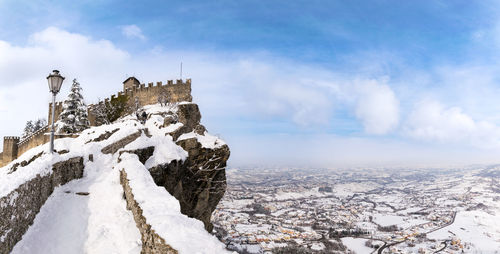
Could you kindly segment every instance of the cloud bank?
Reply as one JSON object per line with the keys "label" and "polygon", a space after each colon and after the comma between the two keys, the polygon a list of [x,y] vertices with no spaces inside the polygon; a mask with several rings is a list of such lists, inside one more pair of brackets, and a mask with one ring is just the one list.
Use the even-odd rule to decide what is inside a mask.
{"label": "cloud bank", "polygon": [[[204,121],[212,133],[222,133],[234,148],[232,163],[238,165],[261,161],[293,164],[302,163],[317,164],[396,163],[425,161],[431,150],[441,151],[443,146],[461,146],[460,152],[443,154],[431,162],[454,161],[459,153],[461,158],[472,162],[489,160],[500,147],[500,128],[494,119],[486,119],[487,112],[472,114],[459,106],[450,106],[438,99],[445,93],[434,90],[437,99],[427,100],[429,93],[425,88],[408,94],[401,82],[405,77],[394,78],[379,74],[349,76],[340,71],[336,72],[321,66],[278,57],[265,52],[224,53],[211,51],[182,51],[168,50],[158,46],[146,52],[132,53],[119,47],[111,41],[71,32],[55,27],[50,27],[29,36],[26,45],[15,45],[0,39],[0,119],[9,119],[10,123],[0,125],[0,135],[17,135],[27,120],[47,116],[47,103],[50,99],[45,78],[52,69],[59,68],[68,81],[76,77],[82,85],[87,102],[91,103],[108,96],[121,89],[121,83],[127,76],[136,75],[143,83],[178,78],[179,62],[184,62],[184,75],[193,78],[193,97],[203,110]],[[459,67],[450,66],[447,71],[437,67],[431,74],[431,82],[451,83],[458,82],[446,74],[460,71]],[[139,39],[145,38],[139,27],[132,25],[120,28],[126,37]],[[467,101],[467,97],[456,92],[456,102]],[[64,98],[70,85],[66,84],[59,96],[60,100]],[[487,153],[480,153],[470,149],[489,149]],[[350,130],[338,129],[338,125],[351,126]],[[487,79],[484,86],[490,85],[495,79]],[[463,91],[470,87],[465,82]]]}

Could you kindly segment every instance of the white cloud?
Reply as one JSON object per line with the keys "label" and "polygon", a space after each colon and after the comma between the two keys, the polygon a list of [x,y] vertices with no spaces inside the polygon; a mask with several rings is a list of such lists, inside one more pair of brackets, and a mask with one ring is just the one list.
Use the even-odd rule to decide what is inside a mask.
{"label": "white cloud", "polygon": [[446,107],[434,100],[424,100],[417,104],[414,110],[410,114],[405,129],[406,133],[412,137],[425,140],[436,141],[443,143],[466,144],[472,145],[483,148],[500,147],[500,128],[491,122],[483,121],[475,121],[471,116],[467,114],[459,107]]}
{"label": "white cloud", "polygon": [[[0,111],[0,118],[5,119],[12,112],[17,112],[11,119],[12,124],[0,126],[0,135],[16,135],[26,121],[38,117],[45,117],[47,103],[50,99],[45,78],[52,69],[59,69],[68,81],[77,78],[82,84],[84,95],[88,103],[95,102],[98,97],[103,98],[115,93],[121,89],[121,82],[129,75],[135,75],[144,83],[178,78],[178,63],[183,60],[185,76],[193,78],[193,92],[195,100],[204,108],[205,116],[237,118],[250,118],[254,121],[290,121],[306,127],[328,124],[332,110],[332,102],[329,97],[330,89],[317,84],[329,79],[325,73],[300,64],[259,54],[239,55],[217,55],[200,52],[177,52],[157,50],[132,56],[127,52],[116,47],[112,42],[105,40],[97,40],[90,37],[51,27],[30,36],[27,46],[16,46],[0,40],[0,87],[1,109],[8,108],[10,112]],[[63,100],[67,93],[68,85],[64,84],[57,100]]]}
{"label": "white cloud", "polygon": [[144,35],[141,29],[136,25],[132,24],[133,25],[129,25],[123,26],[121,28],[122,34],[126,36],[127,38],[132,39],[136,38],[144,41],[145,40],[147,39]]}
{"label": "white cloud", "polygon": [[125,78],[122,73],[129,69],[123,64],[128,62],[129,57],[128,53],[116,48],[111,42],[104,40],[92,40],[91,38],[52,27],[34,34],[30,37],[27,45],[23,47],[12,45],[0,39],[0,85],[0,119],[9,119],[9,124],[0,124],[0,135],[15,135],[20,133],[26,120],[47,116],[47,103],[50,99],[47,85],[46,76],[54,69],[59,69],[67,81],[57,99],[65,98],[69,87],[67,83],[76,77],[82,83],[87,99],[92,101],[99,96],[103,97],[108,94],[114,93],[117,89],[109,85],[117,82],[116,76]]}
{"label": "white cloud", "polygon": [[[18,134],[27,120],[47,116],[47,103],[50,99],[45,78],[52,69],[59,68],[68,81],[76,77],[83,86],[85,99],[92,104],[99,97],[106,97],[121,89],[121,82],[129,75],[135,75],[144,83],[178,78],[180,61],[184,62],[184,76],[193,78],[193,97],[203,110],[203,121],[212,133],[222,132],[235,149],[235,154],[246,154],[245,142],[256,137],[251,135],[255,128],[266,133],[271,128],[274,134],[282,125],[290,129],[289,121],[306,128],[313,127],[320,133],[325,126],[336,125],[340,122],[332,122],[332,115],[340,111],[352,116],[339,116],[338,121],[353,122],[356,118],[361,122],[366,133],[379,135],[400,133],[400,112],[405,113],[409,111],[399,104],[413,105],[413,93],[399,99],[402,93],[387,78],[369,79],[362,77],[350,77],[315,66],[253,52],[241,54],[219,54],[203,52],[185,52],[167,51],[159,47],[146,53],[132,54],[117,47],[111,42],[51,27],[32,35],[25,46],[17,46],[0,39],[0,119],[9,119],[9,124],[0,124],[0,136]],[[436,102],[418,104],[404,123],[402,133],[416,139],[444,143],[465,143],[483,147],[494,147],[500,136],[498,129],[494,122],[474,114],[465,114],[463,110],[444,106]],[[272,135],[265,136],[266,142],[261,148],[256,140],[252,145],[255,149],[252,153],[267,156],[269,160],[281,156],[283,161],[314,163],[309,159],[299,159],[301,154],[320,160],[336,153],[343,158],[332,159],[331,163],[354,161],[376,161],[380,154],[374,152],[385,143],[376,137],[362,141],[344,137],[322,138],[320,134],[304,137],[297,137],[290,144]],[[467,72],[451,72],[455,69],[441,69],[439,73],[456,73],[451,75],[443,75],[449,84],[468,80],[468,86],[456,86],[469,93],[475,79]],[[284,146],[296,147],[304,144],[303,148],[294,153],[270,154],[269,147],[276,147],[276,153]],[[416,155],[412,159],[418,162],[418,149],[425,155],[428,148],[413,148],[411,144],[406,144],[406,150]],[[392,154],[405,142],[399,141],[385,147],[387,153]],[[67,81],[57,99],[62,100],[66,96],[69,86]],[[492,89],[486,86],[481,93],[471,96],[479,100]],[[458,99],[467,95],[454,92],[459,106],[463,102]],[[463,73],[459,80],[447,78],[455,77],[457,73]],[[494,78],[484,78],[484,82],[492,83]],[[391,162],[391,156],[386,155],[384,161]],[[420,97],[426,93],[419,92],[414,97]],[[405,158],[400,151],[398,156]],[[493,96],[487,100],[493,102]]]}
{"label": "white cloud", "polygon": [[395,129],[399,122],[399,102],[391,88],[382,81],[372,80],[359,80],[355,82],[355,87],[357,94],[357,99],[355,111],[356,117],[362,121],[365,131],[370,134],[386,134]]}

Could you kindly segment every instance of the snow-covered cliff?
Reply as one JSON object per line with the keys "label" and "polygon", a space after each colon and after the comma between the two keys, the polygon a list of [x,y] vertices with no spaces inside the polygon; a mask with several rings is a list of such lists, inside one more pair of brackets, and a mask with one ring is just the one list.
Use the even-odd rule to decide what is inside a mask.
{"label": "snow-covered cliff", "polygon": [[0,253],[225,253],[225,246],[206,230],[211,231],[210,215],[226,190],[225,168],[230,149],[222,140],[209,134],[200,123],[201,116],[196,104],[184,102],[171,106],[152,105],[143,107],[147,116],[143,119],[134,115],[126,116],[112,124],[87,129],[79,137],[55,140],[56,154],[48,154],[48,144],[31,149],[19,158],[0,169]]}

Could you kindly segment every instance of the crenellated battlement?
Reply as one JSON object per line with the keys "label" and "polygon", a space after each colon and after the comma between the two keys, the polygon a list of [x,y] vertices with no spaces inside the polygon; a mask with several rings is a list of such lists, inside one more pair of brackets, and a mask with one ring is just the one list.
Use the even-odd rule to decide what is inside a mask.
{"label": "crenellated battlement", "polygon": [[15,136],[6,136],[5,135],[4,140],[17,140],[17,142],[20,138],[21,137]]}
{"label": "crenellated battlement", "polygon": [[50,128],[49,125],[47,125],[45,126],[31,134],[31,135],[20,140],[21,141],[17,144],[20,146],[21,146],[29,142],[33,139],[39,137],[37,136],[43,135],[47,132],[48,132]]}
{"label": "crenellated battlement", "polygon": [[9,162],[17,158],[18,152],[18,144],[20,137],[16,136],[5,136],[3,142],[3,150],[2,155],[0,159],[0,166],[3,166]]}
{"label": "crenellated battlement", "polygon": [[[55,103],[55,107],[62,107],[63,105],[63,101],[59,101]],[[49,102],[49,106],[52,106],[52,102]]]}
{"label": "crenellated battlement", "polygon": [[124,87],[124,92],[131,91],[139,91],[146,90],[149,88],[158,88],[163,87],[163,88],[174,85],[191,85],[191,79],[187,79],[184,81],[181,79],[177,79],[174,84],[174,80],[168,80],[164,85],[162,81],[152,82],[144,83],[133,85],[128,84],[128,85]]}

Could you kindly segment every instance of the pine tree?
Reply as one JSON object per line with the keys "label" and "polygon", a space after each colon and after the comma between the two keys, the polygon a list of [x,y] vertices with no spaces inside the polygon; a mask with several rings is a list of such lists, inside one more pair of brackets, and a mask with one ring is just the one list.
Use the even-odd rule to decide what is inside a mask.
{"label": "pine tree", "polygon": [[90,124],[88,119],[87,108],[84,102],[81,92],[82,89],[79,83],[74,79],[68,98],[64,101],[63,106],[63,110],[59,117],[57,124],[56,131],[59,133],[65,133],[67,134],[78,133],[88,128]]}
{"label": "pine tree", "polygon": [[25,127],[21,136],[21,139],[23,139],[27,138],[32,135],[36,132],[41,129],[47,125],[47,123],[46,119],[38,119],[33,121],[31,120],[26,122],[26,123]]}
{"label": "pine tree", "polygon": [[41,119],[37,119],[37,120],[33,122],[33,132],[36,132],[46,126],[47,126],[47,120],[43,118]]}
{"label": "pine tree", "polygon": [[33,121],[29,120],[31,121],[27,121],[21,137],[21,139],[24,139],[32,135],[34,128]]}

